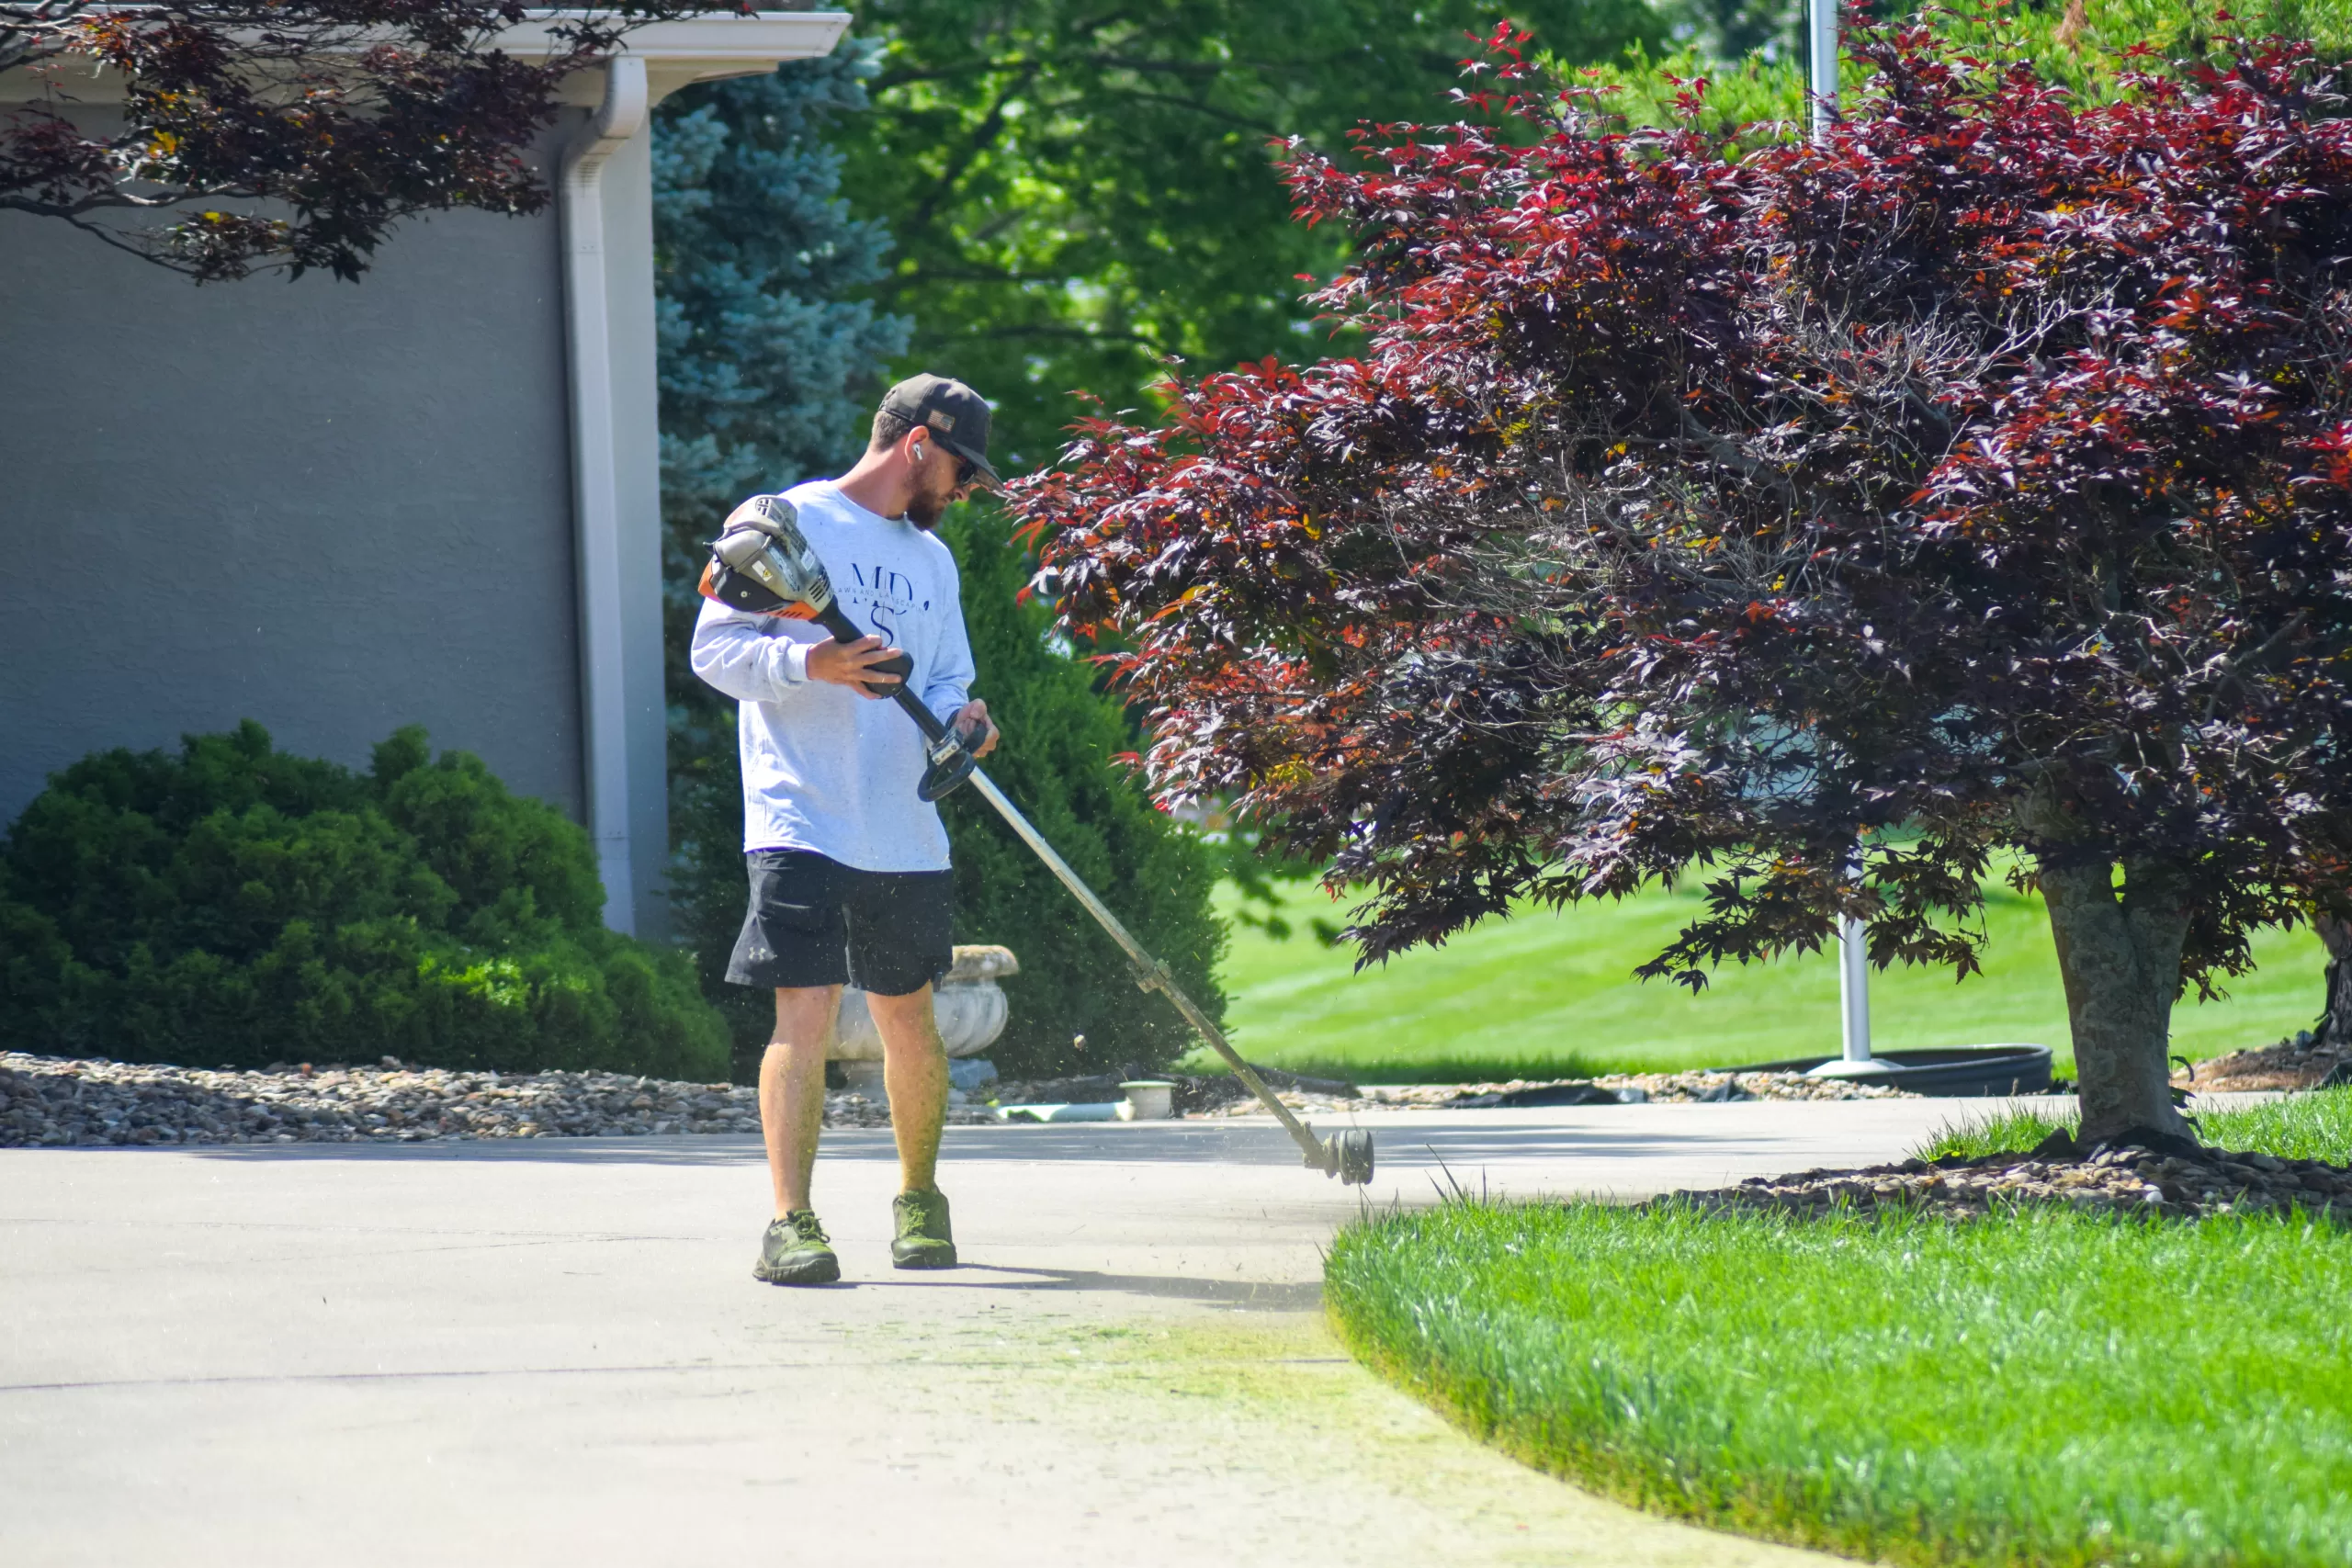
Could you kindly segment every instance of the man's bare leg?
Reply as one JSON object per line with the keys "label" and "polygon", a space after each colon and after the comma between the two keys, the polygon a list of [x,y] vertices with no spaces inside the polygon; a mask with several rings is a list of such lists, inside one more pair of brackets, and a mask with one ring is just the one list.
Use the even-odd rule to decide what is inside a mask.
{"label": "man's bare leg", "polygon": [[884,1045],[886,1089],[888,1097],[894,1136],[900,1159],[903,1192],[927,1191],[935,1188],[937,1156],[949,1087],[946,1055],[936,1028],[932,986],[926,984],[915,991],[890,997],[868,995],[869,1007]]}
{"label": "man's bare leg", "polygon": [[775,994],[775,1027],[761,1066],[759,1093],[762,1124],[774,1190],[775,1217],[810,1207],[809,1188],[823,1112],[825,1057],[842,987],[833,987],[779,988]]}

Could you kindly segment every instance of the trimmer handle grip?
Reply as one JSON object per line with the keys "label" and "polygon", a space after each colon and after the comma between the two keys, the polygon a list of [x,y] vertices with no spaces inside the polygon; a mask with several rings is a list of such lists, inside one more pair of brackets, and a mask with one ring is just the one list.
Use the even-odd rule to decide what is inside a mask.
{"label": "trimmer handle grip", "polygon": [[[815,619],[838,641],[851,644],[870,634],[861,629],[849,618],[837,603],[831,603]],[[894,677],[902,682],[912,674],[912,659],[902,652],[895,657],[865,667],[871,671]]]}
{"label": "trimmer handle grip", "polygon": [[[865,667],[868,671],[896,677],[898,682],[886,692],[913,719],[925,739],[928,765],[917,791],[920,799],[933,802],[956,789],[968,777],[977,762],[968,747],[970,737],[949,729],[905,683],[912,672],[911,657],[904,654]],[[852,643],[867,635],[834,603],[831,603],[815,618],[838,642]]]}

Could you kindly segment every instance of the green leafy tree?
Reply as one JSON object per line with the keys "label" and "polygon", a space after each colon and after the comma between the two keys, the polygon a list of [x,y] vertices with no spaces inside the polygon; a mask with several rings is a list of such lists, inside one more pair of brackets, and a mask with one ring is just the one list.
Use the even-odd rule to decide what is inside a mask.
{"label": "green leafy tree", "polygon": [[1115,407],[1140,400],[1170,355],[1214,368],[1284,351],[1317,352],[1325,341],[1292,276],[1328,276],[1346,257],[1345,235],[1295,224],[1268,143],[1295,135],[1336,152],[1358,121],[1426,118],[1456,77],[1470,39],[1509,14],[1566,61],[1607,60],[1635,40],[1663,40],[1666,23],[1644,0],[1442,0],[1408,9],[1373,0],[1189,0],[1139,8],[1088,0],[871,0],[857,9],[857,31],[888,41],[874,89],[876,111],[840,129],[860,209],[888,215],[898,241],[893,268],[877,298],[917,321],[909,363],[961,376],[1000,401],[999,436],[1016,468],[1050,457],[1072,417],[1071,389],[1091,389]]}
{"label": "green leafy tree", "polygon": [[[2336,0],[2034,0],[2016,6],[1935,10],[1926,18],[1939,37],[1964,49],[2029,59],[2044,77],[2090,99],[2113,99],[2129,70],[2156,62],[2202,61],[2219,66],[2228,62],[2227,39],[2245,35],[2308,39],[2322,60],[2352,55],[2352,6]],[[1596,69],[1599,81],[1614,89],[1610,107],[1635,125],[1677,125],[1693,111],[1682,99],[1682,83],[1702,78],[1707,85],[1694,115],[1696,124],[1749,144],[1802,135],[1807,118],[1807,75],[1800,38],[1802,6],[1788,6],[1783,31],[1752,48],[1740,48],[1770,16],[1770,0],[1674,0],[1673,50],[1663,53],[1643,42]],[[1867,73],[1849,53],[1840,87],[1848,102],[1866,85]],[[1555,69],[1572,62],[1554,54],[1545,62]],[[2144,44],[2145,57],[2127,52]]]}

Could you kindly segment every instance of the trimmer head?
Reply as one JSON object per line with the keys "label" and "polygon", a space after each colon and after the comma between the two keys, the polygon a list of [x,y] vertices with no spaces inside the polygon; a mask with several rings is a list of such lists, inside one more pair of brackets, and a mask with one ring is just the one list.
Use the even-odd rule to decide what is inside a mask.
{"label": "trimmer head", "polygon": [[1322,1168],[1327,1175],[1336,1176],[1344,1185],[1365,1185],[1372,1179],[1374,1168],[1374,1146],[1371,1132],[1361,1129],[1352,1129],[1339,1133],[1321,1140]]}

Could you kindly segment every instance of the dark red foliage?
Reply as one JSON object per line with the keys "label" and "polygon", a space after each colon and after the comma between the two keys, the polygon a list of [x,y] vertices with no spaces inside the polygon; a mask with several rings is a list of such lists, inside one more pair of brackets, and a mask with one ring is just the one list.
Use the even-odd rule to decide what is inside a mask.
{"label": "dark red foliage", "polygon": [[[1498,35],[1496,81],[1464,124],[1378,129],[1361,173],[1298,151],[1291,167],[1301,219],[1348,225],[1363,259],[1320,299],[1368,334],[1367,355],[1295,370],[1269,363],[1181,384],[1163,424],[1088,422],[1058,467],[1015,487],[1013,505],[1063,579],[1069,626],[1117,634],[1120,672],[1156,726],[1148,766],[1164,795],[1226,795],[1372,898],[1354,934],[1368,959],[1444,936],[1523,896],[1566,902],[1708,866],[1710,908],[1650,968],[1696,981],[1712,962],[1818,945],[1842,911],[1871,918],[1872,955],[1972,966],[1977,890],[1996,850],[2018,848],[2041,869],[2104,864],[2185,906],[2187,977],[2243,968],[2247,930],[2333,899],[2352,842],[2352,133],[2335,77],[2288,42],[2244,45],[2233,69],[2144,77],[2120,103],[2084,105],[2022,65],[1963,59],[1922,28],[1855,35],[1875,82],[1825,145],[1776,142],[1741,155],[1697,130],[1627,130],[1589,92],[1539,100]],[[1858,833],[1870,836],[1865,879],[1846,870]]]}
{"label": "dark red foliage", "polygon": [[[409,215],[465,206],[514,215],[544,209],[549,192],[525,155],[553,118],[562,79],[606,54],[631,26],[660,17],[736,7],[680,0],[648,0],[566,10],[550,57],[520,60],[495,48],[496,35],[529,14],[519,0],[247,0],[243,3],[104,6],[76,0],[0,6],[0,70],[28,70],[46,79],[48,98],[0,116],[0,208],[64,220],[108,243],[203,280],[242,277],[257,267],[319,268],[356,280],[390,227]],[[126,89],[120,111],[75,100],[94,64],[118,73]],[[136,225],[141,213],[169,217],[154,228]]]}

